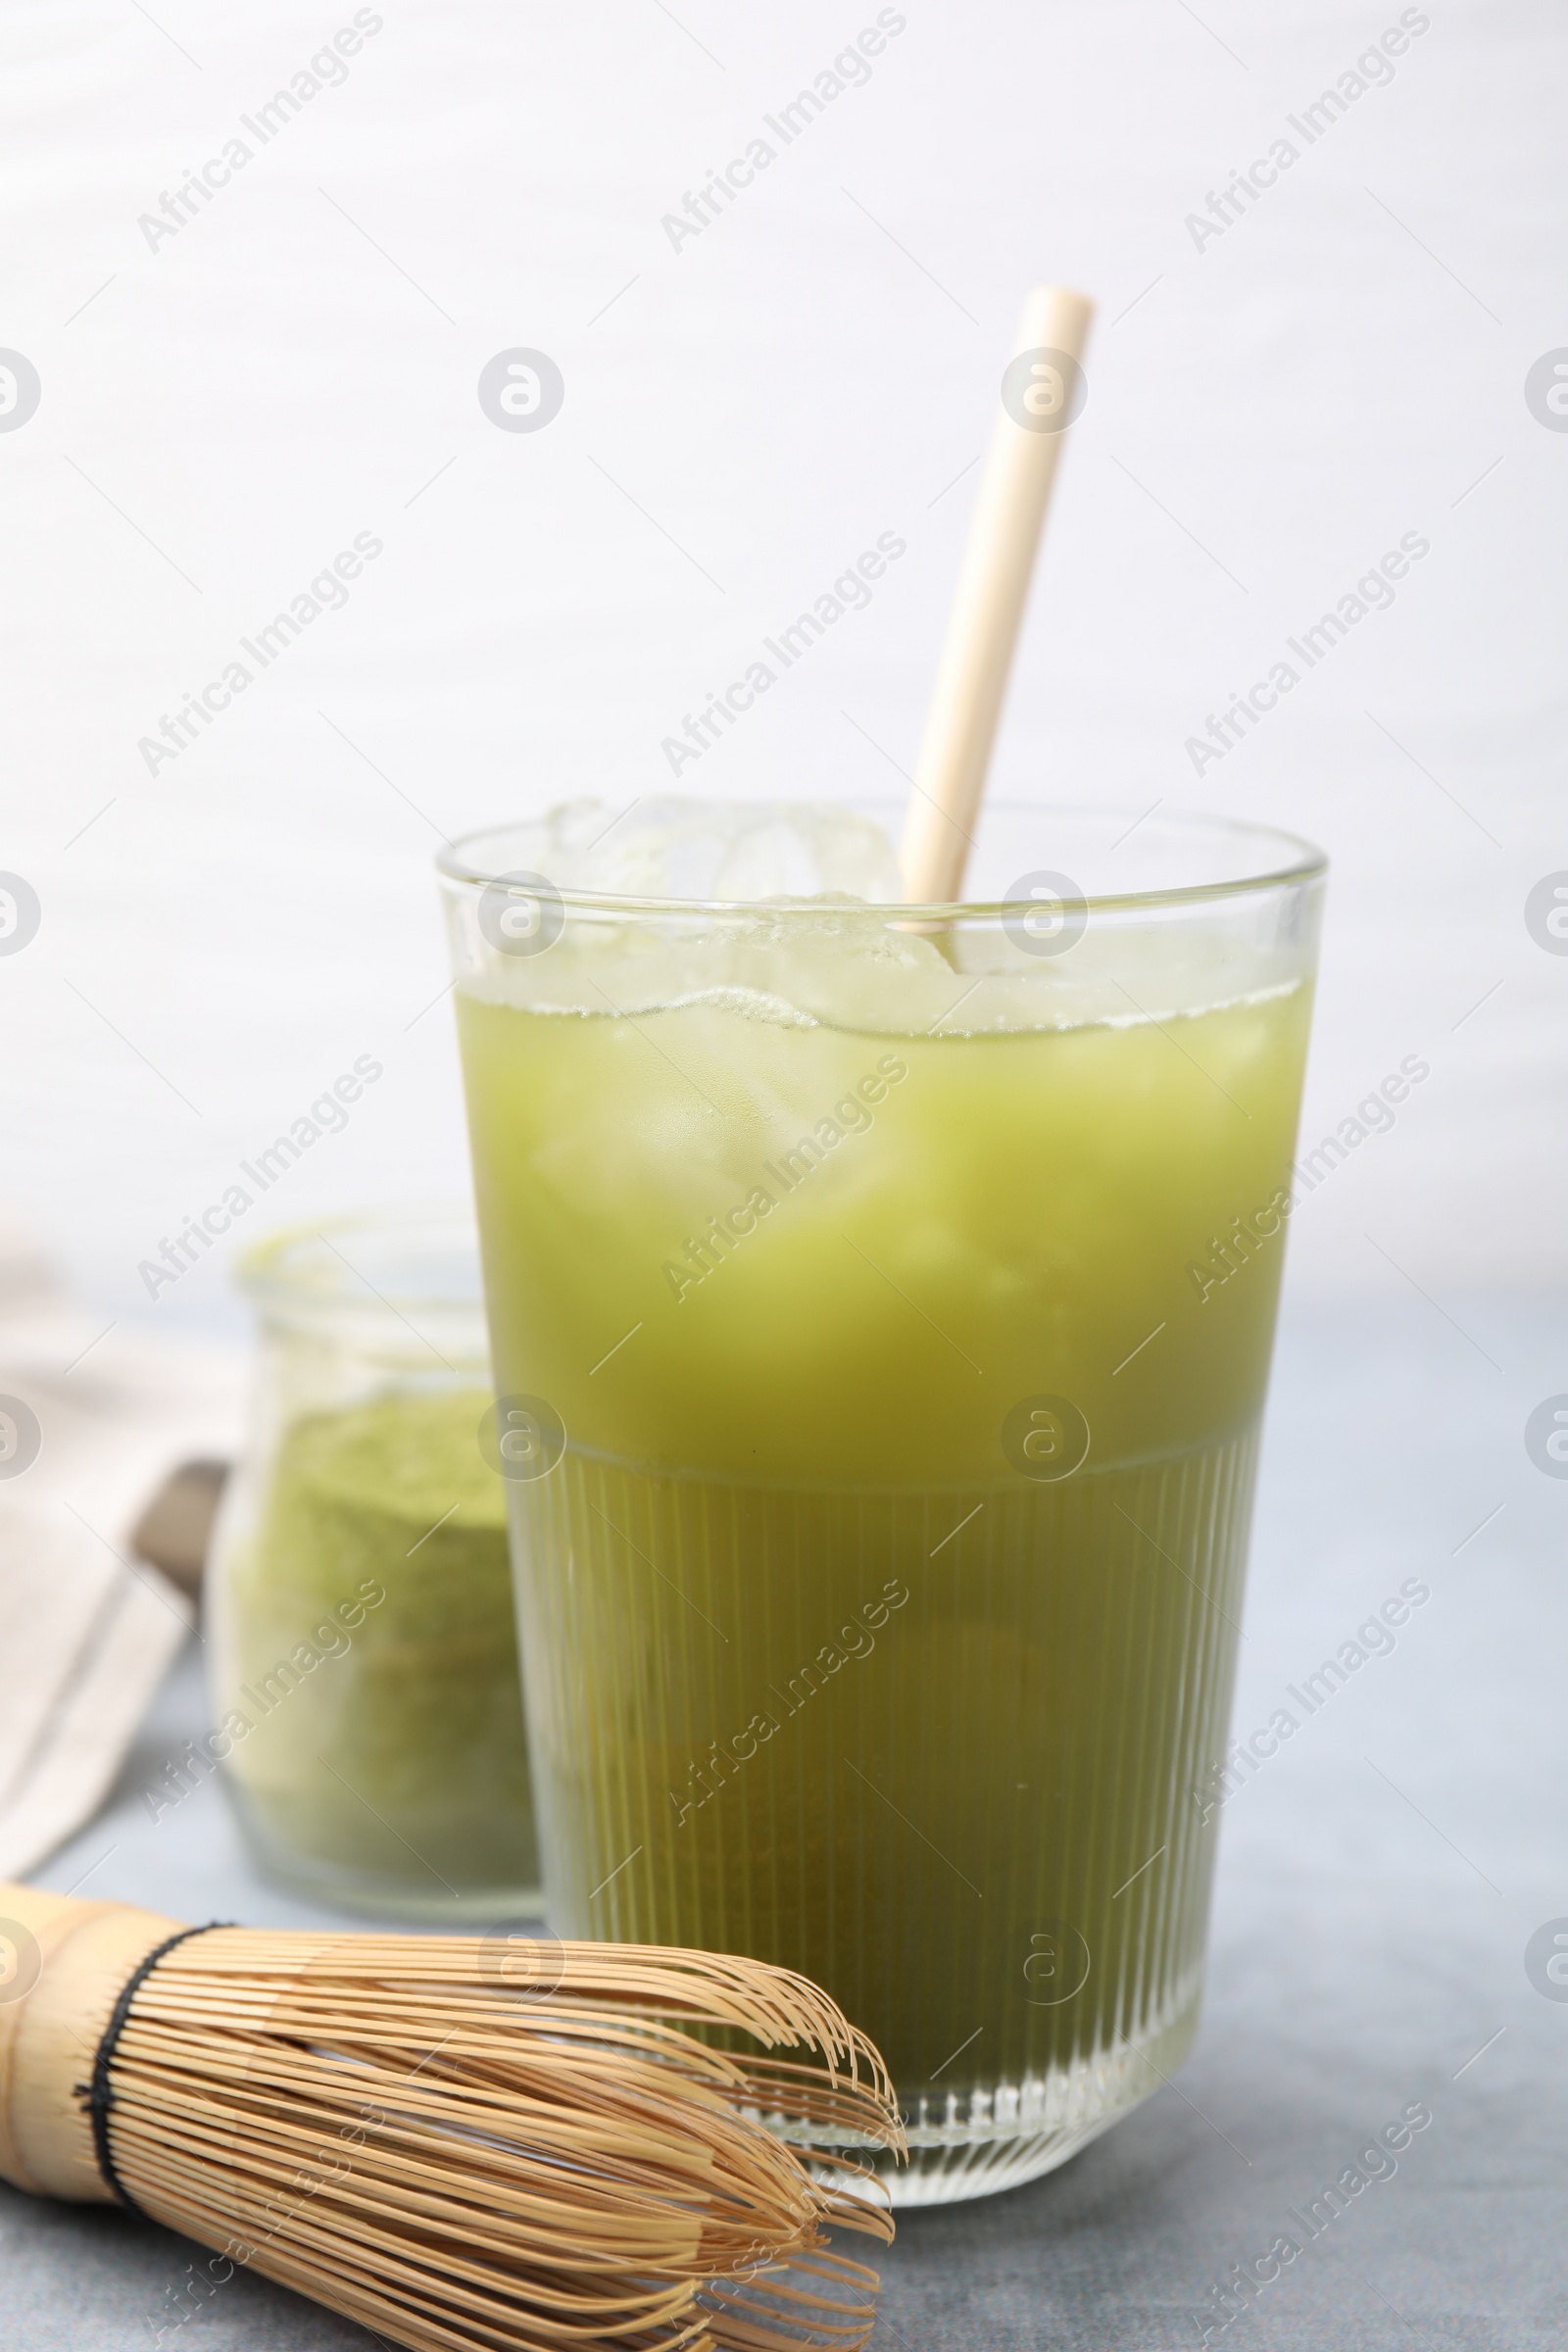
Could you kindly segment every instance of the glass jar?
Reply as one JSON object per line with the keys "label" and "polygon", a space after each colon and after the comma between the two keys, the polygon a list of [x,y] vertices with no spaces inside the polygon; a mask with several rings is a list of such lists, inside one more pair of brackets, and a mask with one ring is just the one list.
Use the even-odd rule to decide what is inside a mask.
{"label": "glass jar", "polygon": [[334,1905],[436,1919],[514,1918],[538,1910],[538,1870],[501,1478],[480,1453],[479,1424],[492,1403],[488,1352],[472,1225],[460,1213],[396,1214],[283,1231],[242,1257],[237,1279],[259,1321],[259,1352],[250,1447],[226,1494],[207,1570],[213,1746],[253,1853],[270,1873]]}

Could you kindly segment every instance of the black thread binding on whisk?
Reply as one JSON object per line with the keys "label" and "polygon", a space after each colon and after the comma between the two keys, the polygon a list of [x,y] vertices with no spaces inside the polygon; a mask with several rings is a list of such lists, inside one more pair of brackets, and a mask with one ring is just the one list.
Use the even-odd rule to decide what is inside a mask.
{"label": "black thread binding on whisk", "polygon": [[177,1945],[192,1937],[234,1923],[213,1922],[182,1929],[148,1951],[121,1990],[96,2051],[90,2083],[76,2085],[76,2093],[87,2101],[95,2153],[102,2177],[118,2200],[130,2212],[149,2219],[120,2178],[109,2144],[109,2117],[116,2100],[110,2079],[111,2067],[136,1993],[161,1961]]}

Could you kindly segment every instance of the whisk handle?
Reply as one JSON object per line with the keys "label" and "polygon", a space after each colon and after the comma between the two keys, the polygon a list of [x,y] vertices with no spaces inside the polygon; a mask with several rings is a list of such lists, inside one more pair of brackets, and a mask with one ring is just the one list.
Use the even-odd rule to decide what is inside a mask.
{"label": "whisk handle", "polygon": [[25,2191],[79,2201],[113,2201],[116,2194],[99,2164],[88,2101],[94,2059],[122,1988],[149,1952],[178,1931],[182,1923],[122,1904],[80,1900],[26,1886],[0,1884],[0,2177]]}

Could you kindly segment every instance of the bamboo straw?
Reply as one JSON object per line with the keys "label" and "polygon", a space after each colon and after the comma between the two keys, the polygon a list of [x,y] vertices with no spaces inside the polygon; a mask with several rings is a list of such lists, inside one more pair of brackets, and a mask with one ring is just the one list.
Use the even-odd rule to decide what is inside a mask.
{"label": "bamboo straw", "polygon": [[[0,1927],[19,1963],[0,1992],[0,2176],[36,2194],[123,2203],[419,2352],[563,2352],[590,2341],[648,2352],[859,2347],[871,2330],[876,2274],[824,2246],[825,2223],[889,2239],[892,2218],[845,2148],[903,2150],[893,2090],[877,2052],[808,1980],[750,1959],[607,1943],[498,1946],[493,1938],[192,1930],[152,1913],[0,1886]],[[538,1948],[550,1964],[519,1987],[514,1964]]]}
{"label": "bamboo straw", "polygon": [[1082,399],[1081,360],[1093,312],[1088,298],[1070,289],[1046,285],[1028,295],[1006,373],[933,692],[900,856],[906,900],[914,904],[953,904],[959,899],[1008,673],[1062,441]]}

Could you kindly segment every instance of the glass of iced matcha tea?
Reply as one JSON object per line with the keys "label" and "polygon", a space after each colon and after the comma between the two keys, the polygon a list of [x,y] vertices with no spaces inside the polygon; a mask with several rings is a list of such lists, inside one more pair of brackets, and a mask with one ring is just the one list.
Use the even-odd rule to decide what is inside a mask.
{"label": "glass of iced matcha tea", "polygon": [[546,1886],[559,1933],[750,1952],[808,1973],[879,2042],[901,2090],[912,2155],[894,2199],[936,2202],[1015,2184],[1060,2162],[1172,2074],[1197,2030],[1215,1832],[1205,1792],[1224,1750],[1256,1452],[1286,1235],[1324,862],[1306,844],[1261,828],[1116,811],[989,810],[960,907],[905,907],[886,830],[842,808],[579,805],[459,844],[443,858],[497,1394],[481,1442],[506,1476]]}

